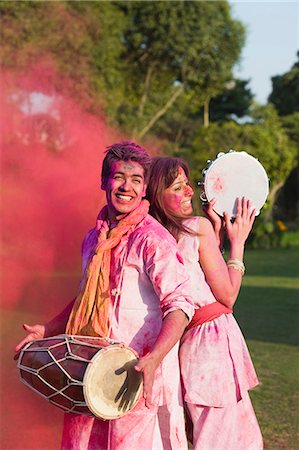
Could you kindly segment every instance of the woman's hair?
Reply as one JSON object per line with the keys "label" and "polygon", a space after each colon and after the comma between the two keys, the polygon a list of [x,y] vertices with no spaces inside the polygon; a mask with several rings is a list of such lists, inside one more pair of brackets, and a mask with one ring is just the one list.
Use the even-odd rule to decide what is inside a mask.
{"label": "woman's hair", "polygon": [[151,215],[163,225],[178,240],[180,233],[184,233],[193,234],[192,230],[188,229],[183,223],[183,221],[186,217],[179,216],[165,207],[163,196],[164,191],[172,184],[178,175],[180,166],[184,171],[188,179],[190,173],[189,168],[186,162],[176,157],[156,157],[152,159],[149,183],[148,184],[146,196],[150,203],[150,207],[149,211]]}

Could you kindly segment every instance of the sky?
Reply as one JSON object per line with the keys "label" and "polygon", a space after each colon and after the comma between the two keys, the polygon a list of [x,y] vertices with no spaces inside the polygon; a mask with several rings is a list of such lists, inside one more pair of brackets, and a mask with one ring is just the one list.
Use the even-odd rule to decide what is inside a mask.
{"label": "sky", "polygon": [[232,7],[232,16],[242,22],[245,26],[247,30],[246,44],[243,48],[240,64],[236,68],[234,73],[237,78],[244,79],[251,79],[249,86],[257,102],[265,104],[272,89],[271,77],[288,72],[297,60],[296,54],[299,49],[299,0],[295,1],[254,1],[233,0],[229,1]]}

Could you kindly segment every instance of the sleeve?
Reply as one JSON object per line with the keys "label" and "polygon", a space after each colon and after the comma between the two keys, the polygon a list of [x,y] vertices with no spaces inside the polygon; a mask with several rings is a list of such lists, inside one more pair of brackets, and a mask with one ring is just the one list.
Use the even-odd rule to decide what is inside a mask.
{"label": "sleeve", "polygon": [[152,283],[154,290],[159,298],[163,317],[172,311],[181,309],[186,315],[190,321],[194,313],[194,308],[192,294],[190,287],[189,277],[183,264],[183,260],[178,251],[176,243],[172,236],[162,236],[160,239],[154,238],[145,248],[146,271]]}

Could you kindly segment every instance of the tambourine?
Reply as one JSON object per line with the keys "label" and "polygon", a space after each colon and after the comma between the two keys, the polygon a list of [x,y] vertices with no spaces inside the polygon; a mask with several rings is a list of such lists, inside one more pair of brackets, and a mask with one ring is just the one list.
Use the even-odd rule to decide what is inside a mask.
{"label": "tambourine", "polygon": [[202,171],[204,177],[203,181],[198,184],[204,187],[200,197],[203,202],[208,202],[215,198],[214,210],[222,217],[226,210],[231,217],[236,217],[237,199],[244,197],[252,202],[252,209],[256,209],[256,215],[259,215],[261,209],[265,203],[269,192],[269,180],[266,171],[260,162],[254,157],[243,151],[239,152],[232,150],[226,153],[222,152],[218,154],[216,159],[212,161],[208,161],[208,167]]}

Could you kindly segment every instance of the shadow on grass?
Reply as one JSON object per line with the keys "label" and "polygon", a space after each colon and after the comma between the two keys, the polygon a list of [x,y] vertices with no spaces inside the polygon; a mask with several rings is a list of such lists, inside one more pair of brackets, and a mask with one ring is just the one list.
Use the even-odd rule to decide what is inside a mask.
{"label": "shadow on grass", "polygon": [[246,339],[293,345],[299,345],[299,329],[298,325],[299,307],[299,289],[289,289],[274,287],[265,287],[243,286],[240,293],[234,308],[234,314],[239,324]]}

